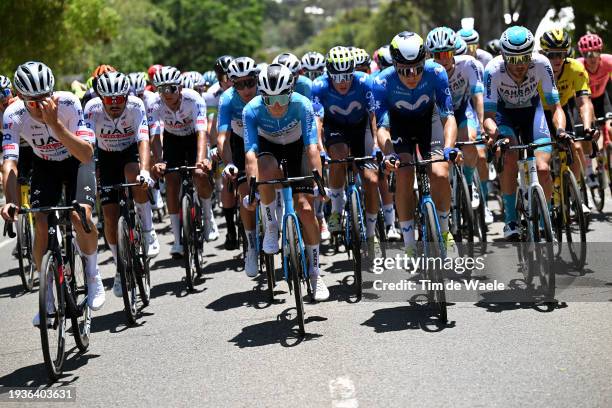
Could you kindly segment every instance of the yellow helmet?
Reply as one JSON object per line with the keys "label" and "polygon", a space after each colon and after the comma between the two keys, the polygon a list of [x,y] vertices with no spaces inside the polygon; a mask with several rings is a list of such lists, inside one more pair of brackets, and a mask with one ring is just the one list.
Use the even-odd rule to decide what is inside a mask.
{"label": "yellow helmet", "polygon": [[569,52],[571,46],[569,34],[565,30],[561,29],[552,29],[554,30],[549,30],[543,33],[540,39],[540,44],[541,48],[545,51],[564,51]]}

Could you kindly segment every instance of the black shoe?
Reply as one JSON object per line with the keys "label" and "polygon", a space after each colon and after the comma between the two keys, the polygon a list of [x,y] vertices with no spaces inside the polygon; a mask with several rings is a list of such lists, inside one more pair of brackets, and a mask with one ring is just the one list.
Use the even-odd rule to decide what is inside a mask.
{"label": "black shoe", "polygon": [[236,235],[232,234],[227,234],[226,239],[224,244],[224,248],[227,250],[234,250],[239,248],[238,243],[238,241]]}

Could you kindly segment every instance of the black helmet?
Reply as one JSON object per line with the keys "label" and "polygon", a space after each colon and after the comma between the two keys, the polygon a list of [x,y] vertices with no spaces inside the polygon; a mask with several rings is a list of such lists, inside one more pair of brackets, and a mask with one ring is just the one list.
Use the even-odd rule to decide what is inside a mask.
{"label": "black helmet", "polygon": [[214,70],[218,78],[220,78],[226,74],[228,69],[229,65],[233,59],[233,57],[228,55],[223,55],[217,59],[214,66]]}

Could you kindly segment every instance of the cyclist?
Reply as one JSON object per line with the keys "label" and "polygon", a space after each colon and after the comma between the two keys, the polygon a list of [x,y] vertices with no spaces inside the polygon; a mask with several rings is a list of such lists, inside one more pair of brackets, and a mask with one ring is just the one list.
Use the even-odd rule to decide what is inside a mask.
{"label": "cyclist", "polygon": [[[100,182],[104,187],[125,182],[135,182],[139,176],[146,180],[142,187],[132,189],[136,209],[141,220],[149,257],[156,257],[159,253],[159,243],[153,226],[151,206],[146,193],[149,184],[153,184],[149,171],[150,148],[149,143],[149,131],[144,103],[136,96],[128,96],[129,80],[127,76],[118,72],[107,72],[98,78],[97,90],[100,97],[90,100],[85,107],[85,125],[95,133],[98,150],[98,165],[100,176]],[[118,191],[109,192],[101,191],[101,202],[104,215],[104,231],[116,265],[117,265],[117,225],[119,217]],[[121,297],[121,280],[117,270],[112,291],[117,297]]]}
{"label": "cyclist", "polygon": [[[62,194],[62,186],[66,185],[66,203],[75,199],[85,207],[87,220],[92,232],[86,234],[76,213],[71,214],[78,246],[86,259],[85,271],[88,279],[88,305],[93,310],[99,310],[105,302],[105,294],[97,263],[97,230],[91,219],[92,209],[95,205],[95,179],[93,155],[93,133],[85,127],[80,101],[70,92],[54,92],[54,77],[50,68],[40,62],[26,62],[17,68],[13,81],[19,100],[9,106],[4,113],[3,119],[4,187],[7,203],[2,207],[1,215],[6,221],[10,218],[9,209],[17,205],[16,180],[20,138],[24,138],[34,150],[33,171],[31,182],[31,207],[53,206],[59,204]],[[41,270],[42,257],[47,248],[48,228],[46,215],[40,213],[35,216],[35,235],[33,250],[37,271]],[[47,299],[52,304],[53,291],[49,290]],[[38,312],[33,320],[34,326],[39,324]]]}
{"label": "cyclist", "polygon": [[[426,40],[428,51],[432,54],[434,61],[443,66],[447,73],[453,101],[454,115],[459,127],[458,134],[458,139],[462,141],[469,140],[474,142],[477,138],[477,131],[482,128],[482,124],[484,120],[482,66],[474,57],[467,55],[455,56],[456,35],[454,31],[447,27],[437,27],[429,33]],[[462,149],[465,159],[463,169],[466,181],[472,193],[472,208],[477,208],[481,199],[473,185],[473,175],[480,155],[475,146],[466,146]],[[492,222],[492,215],[486,204],[486,197],[484,197],[485,209],[485,217],[487,222]],[[485,150],[481,150],[483,158],[486,162]]]}
{"label": "cyclist", "polygon": [[379,48],[376,53],[377,57],[376,62],[379,70],[375,71],[371,73],[372,79],[381,73],[385,69],[393,65],[393,59],[390,52],[389,46],[388,44]]}
{"label": "cyclist", "polygon": [[210,136],[210,143],[216,144],[216,124],[219,100],[221,94],[232,86],[232,84],[227,75],[227,69],[233,57],[226,55],[217,58],[214,66],[214,70],[216,77],[216,82],[212,83],[207,90],[202,96],[206,104],[208,116],[208,132]]}
{"label": "cyclist", "polygon": [[[316,79],[313,85],[313,106],[317,123],[317,130],[322,134],[317,138],[324,141],[326,150],[332,159],[343,159],[350,155],[357,157],[365,157],[365,133],[368,122],[370,122],[370,134],[373,140],[376,130],[371,101],[371,83],[368,75],[361,72],[355,72],[355,63],[352,52],[346,47],[337,46],[331,49],[326,56],[326,73]],[[346,200],[344,189],[345,174],[343,165],[333,163],[330,167],[329,178],[330,195],[332,207],[328,225],[330,232],[341,232],[341,216]],[[377,187],[378,179],[376,168],[360,166],[365,193],[366,229],[366,237],[373,245],[379,204]],[[375,140],[372,144],[377,151],[378,146]]]}
{"label": "cyclist", "polygon": [[97,78],[103,74],[107,72],[113,72],[117,70],[113,67],[106,64],[102,64],[97,67],[93,72],[91,78],[91,87],[86,91],[81,100],[82,106],[85,106],[89,100],[99,96],[97,93]]}
{"label": "cyclist", "polygon": [[[512,26],[503,33],[500,39],[503,55],[494,58],[485,70],[484,80],[485,86],[485,115],[484,128],[489,138],[489,144],[498,138],[509,138],[515,145],[520,134],[520,143],[542,143],[550,140],[550,133],[544,115],[542,104],[537,90],[540,83],[547,104],[552,107],[552,121],[558,137],[565,137],[565,116],[559,102],[559,96],[555,83],[552,68],[547,58],[540,54],[533,54],[534,40],[532,33],[522,26]],[[503,232],[505,238],[514,239],[518,238],[518,231],[516,207],[517,169],[518,153],[509,150],[505,157],[504,170],[499,176],[503,199],[505,224]],[[538,148],[535,152],[538,179],[543,188],[547,200],[549,203],[552,192],[552,182],[548,165],[552,150],[550,146]]]}
{"label": "cyclist", "polygon": [[158,70],[162,68],[162,65],[158,64],[154,64],[149,67],[147,71],[148,81],[146,88],[147,91],[155,92],[155,86],[153,83],[153,79],[155,74]]}
{"label": "cyclist", "polygon": [[[271,64],[258,76],[258,88],[261,95],[257,96],[246,105],[243,111],[246,169],[247,179],[257,176],[259,180],[269,180],[280,176],[279,164],[282,159],[286,160],[288,177],[302,176],[302,162],[310,169],[321,169],[316,128],[313,123],[313,109],[310,100],[294,90],[294,75],[287,67],[280,64]],[[329,292],[320,274],[319,261],[319,246],[320,240],[319,227],[313,209],[313,198],[307,194],[313,192],[312,183],[301,183],[293,188],[296,211],[303,226],[303,234],[309,265],[309,273],[315,301],[323,301],[329,299]],[[259,188],[264,215],[267,220],[263,244],[263,251],[270,254],[278,253],[278,222],[274,186],[265,185]],[[256,203],[247,203],[252,211],[255,207]]]}
{"label": "cyclist", "polygon": [[[405,31],[396,35],[391,42],[390,50],[395,67],[386,69],[373,80],[373,93],[378,131],[378,142],[386,157],[386,166],[390,166],[389,159],[392,155],[403,161],[412,161],[411,153],[417,147],[424,158],[443,155],[447,160],[458,151],[454,146],[457,135],[457,126],[453,112],[453,105],[446,71],[443,67],[431,60],[426,61],[426,53],[422,38],[415,33]],[[398,189],[395,194],[396,205],[406,251],[411,255],[415,253],[414,219],[415,207],[415,198],[413,193],[414,169],[410,167],[399,168],[396,184],[407,187]],[[447,248],[454,247],[454,239],[449,232],[450,188],[448,162],[438,162],[431,166],[431,192],[438,214],[441,231]]]}
{"label": "cyclist", "polygon": [[365,50],[360,48],[356,48],[353,52],[353,56],[355,61],[355,71],[363,72],[369,75],[371,72],[370,66],[371,62],[371,58],[369,54]]}
{"label": "cyclist", "polygon": [[290,69],[295,78],[294,83],[295,91],[300,94],[310,99],[312,98],[312,81],[305,76],[301,74],[302,67],[300,61],[294,54],[288,53],[283,53],[278,55],[274,58],[273,63],[278,63],[285,66]]}
{"label": "cyclist", "polygon": [[493,39],[489,41],[488,41],[486,45],[486,51],[490,53],[493,57],[500,55],[501,49],[500,43],[499,39]]}
{"label": "cyclist", "polygon": [[478,60],[485,68],[492,59],[494,57],[488,52],[484,50],[479,48],[479,34],[475,29],[464,28],[458,31],[459,36],[466,42],[467,46],[467,53]]}
{"label": "cyclist", "polygon": [[[174,67],[164,66],[154,75],[154,83],[159,95],[149,109],[148,116],[154,136],[153,143],[159,145],[160,128],[162,123],[164,127],[163,136],[163,159],[155,154],[162,148],[158,147],[153,149],[155,166],[151,169],[157,177],[163,175],[166,168],[186,165],[198,165],[194,178],[203,211],[205,237],[206,241],[218,240],[218,231],[214,219],[211,202],[212,188],[205,173],[211,169],[210,161],[207,157],[206,106],[200,95],[192,89],[183,89],[180,84],[180,72]],[[177,173],[166,174],[166,200],[171,222],[171,228],[174,238],[174,243],[170,252],[175,259],[183,256],[183,247],[180,242],[181,237],[179,207],[180,177]]]}
{"label": "cyclist", "polygon": [[[223,175],[229,184],[234,177],[241,199],[249,193],[245,177],[244,138],[244,131],[242,119],[242,113],[244,106],[256,96],[257,90],[256,66],[255,61],[248,57],[240,57],[235,59],[229,64],[228,71],[229,79],[233,81],[233,86],[224,92],[221,96],[219,105],[218,132],[217,144],[221,158],[225,164]],[[245,261],[245,273],[250,277],[256,276],[258,272],[257,263],[255,213],[241,206],[240,213],[247,237],[247,251]],[[236,229],[234,224],[236,196],[231,194],[229,201],[223,201],[223,212],[225,216],[227,225],[227,239],[225,248],[229,250],[238,248]]]}
{"label": "cyclist", "polygon": [[304,73],[306,77],[313,81],[318,77],[323,74],[325,67],[325,56],[320,53],[316,52],[308,52],[301,58],[301,63]]}
{"label": "cyclist", "polygon": [[[543,33],[540,39],[540,44],[543,54],[550,60],[559,94],[560,104],[564,112],[566,123],[566,129],[573,130],[573,117],[569,102],[574,96],[580,117],[586,131],[590,133],[592,124],[593,112],[593,106],[590,98],[589,77],[583,65],[569,56],[571,45],[569,34],[565,30],[559,29],[553,29]],[[581,162],[586,161],[583,146],[590,143],[574,143],[571,148],[575,159],[570,167],[579,180],[581,169]],[[549,129],[554,129],[551,107],[546,102],[540,85],[539,89],[545,115]],[[583,211],[588,214],[591,209],[583,202]]]}
{"label": "cyclist", "polygon": [[[596,34],[586,34],[579,39],[578,44],[578,49],[583,57],[576,59],[585,66],[589,76],[589,85],[591,92],[591,100],[593,105],[595,117],[604,117],[606,112],[606,103],[610,103],[606,88],[610,80],[612,73],[612,55],[602,53],[603,47],[603,40]],[[592,163],[590,157],[585,157],[586,165],[587,183],[589,187],[594,188],[598,186],[597,177],[593,174]],[[604,136],[604,140],[610,140],[610,123],[608,122],[605,127],[609,134]]]}

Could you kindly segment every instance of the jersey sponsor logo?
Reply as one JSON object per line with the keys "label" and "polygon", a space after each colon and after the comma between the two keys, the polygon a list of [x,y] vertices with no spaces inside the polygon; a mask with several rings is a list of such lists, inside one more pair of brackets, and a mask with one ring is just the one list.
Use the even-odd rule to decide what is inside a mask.
{"label": "jersey sponsor logo", "polygon": [[[37,147],[49,146],[52,145],[57,144],[60,142],[54,138],[49,135],[46,139],[43,135],[39,135],[42,137],[32,137],[32,144]],[[77,132],[77,136],[78,134],[80,132]]]}
{"label": "jersey sponsor logo", "polygon": [[421,105],[426,104],[430,101],[430,99],[428,95],[421,95],[414,104],[412,104],[406,101],[398,101],[395,103],[395,107],[399,109],[414,110],[418,109]]}
{"label": "jersey sponsor logo", "polygon": [[358,110],[362,109],[362,104],[357,101],[353,101],[346,107],[348,108],[344,109],[336,105],[331,105],[328,110],[332,113],[344,116],[347,116],[351,114],[353,110],[358,109]]}

